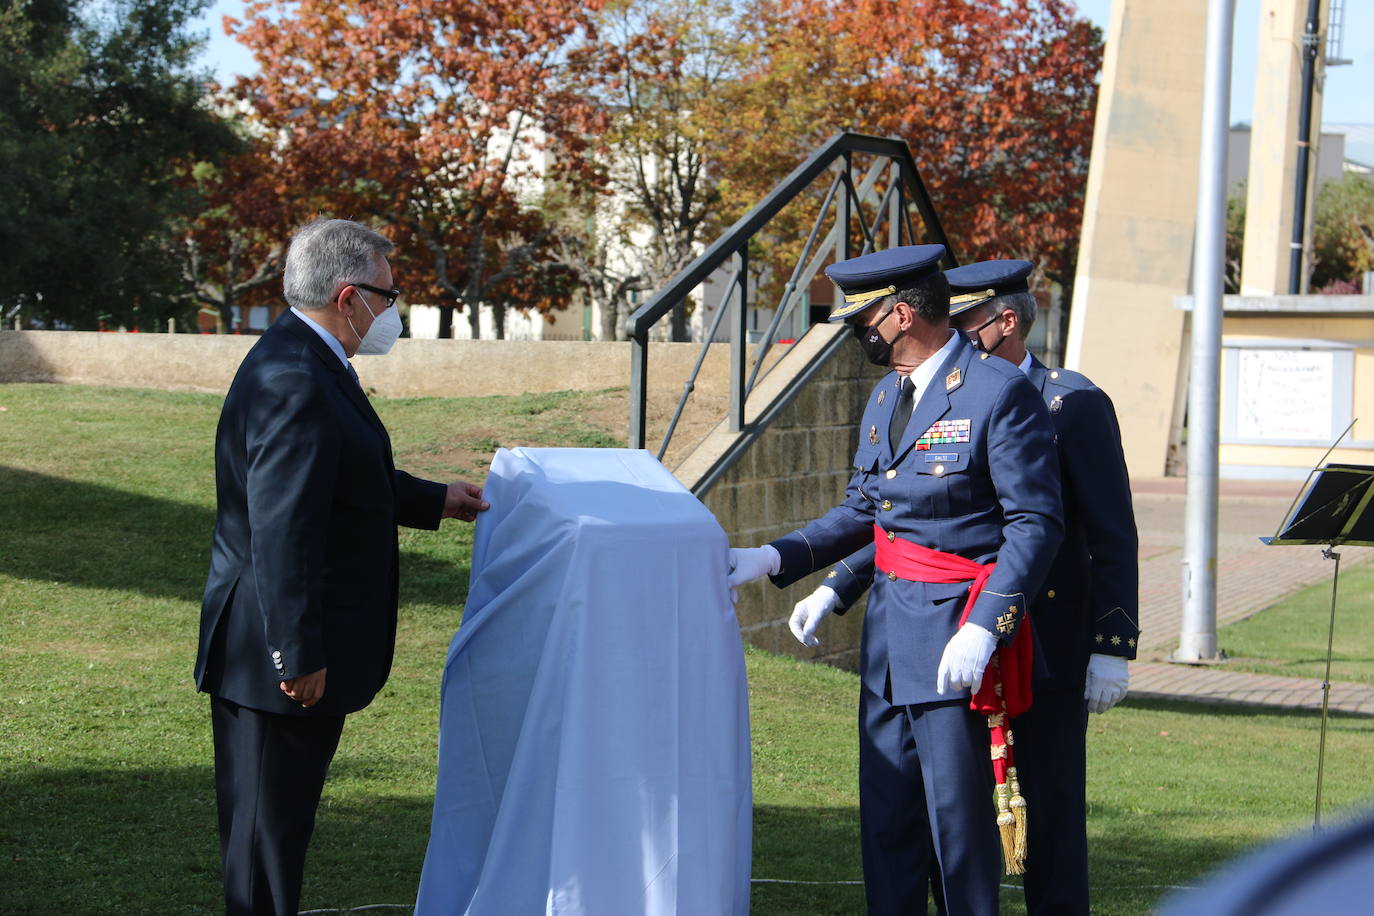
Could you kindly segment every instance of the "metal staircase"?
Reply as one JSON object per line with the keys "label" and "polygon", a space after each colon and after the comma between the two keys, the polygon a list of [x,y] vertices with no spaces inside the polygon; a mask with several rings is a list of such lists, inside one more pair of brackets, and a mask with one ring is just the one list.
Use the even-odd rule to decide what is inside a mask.
{"label": "metal staircase", "polygon": [[[733,267],[723,297],[659,446],[657,456],[663,459],[722,321],[728,317],[729,373],[728,431],[741,434],[738,446],[719,458],[693,489],[702,496],[773,415],[834,353],[848,335],[834,334],[812,356],[784,390],[746,420],[745,403],[755,388],[781,327],[788,326],[817,272],[827,264],[886,247],[923,243],[943,243],[947,248],[946,269],[957,264],[908,145],[901,140],[840,132],[825,143],[626,321],[632,348],[628,447],[645,448],[647,433],[649,342],[656,326],[725,264]],[[751,243],[758,245],[772,220],[791,202],[814,200],[823,177],[831,178],[799,258],[795,262],[767,330],[750,350],[746,323],[751,301],[749,254]]]}

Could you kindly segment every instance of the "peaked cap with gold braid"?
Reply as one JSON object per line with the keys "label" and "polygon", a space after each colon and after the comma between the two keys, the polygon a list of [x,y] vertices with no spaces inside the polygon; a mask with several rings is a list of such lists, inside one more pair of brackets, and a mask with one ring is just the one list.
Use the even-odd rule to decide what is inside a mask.
{"label": "peaked cap with gold braid", "polygon": [[946,252],[944,245],[929,244],[891,248],[829,265],[825,270],[827,276],[844,292],[844,302],[833,307],[827,319],[831,322],[841,321],[856,315],[881,298],[909,287],[916,281],[935,273]]}
{"label": "peaked cap with gold braid", "polygon": [[1028,291],[1028,278],[1034,266],[1030,261],[1006,259],[982,261],[958,267],[944,272],[951,289],[950,318],[954,317],[995,297]]}

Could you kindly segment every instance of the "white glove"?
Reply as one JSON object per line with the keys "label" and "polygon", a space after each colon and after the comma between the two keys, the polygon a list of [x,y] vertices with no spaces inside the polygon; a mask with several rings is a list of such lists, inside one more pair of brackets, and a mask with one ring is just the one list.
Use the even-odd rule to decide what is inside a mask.
{"label": "white glove", "polygon": [[729,572],[727,583],[733,592],[738,586],[779,572],[781,559],[777,549],[769,545],[757,548],[730,548],[728,562]]}
{"label": "white glove", "polygon": [[976,624],[966,622],[952,637],[945,648],[938,668],[936,686],[938,694],[969,688],[974,694],[981,686],[983,675],[997,643],[997,638],[988,630]]}
{"label": "white glove", "polygon": [[819,645],[819,641],[814,634],[820,622],[837,608],[840,602],[838,595],[832,588],[822,585],[795,605],[789,621],[789,626],[793,634],[803,645],[811,647]]}
{"label": "white glove", "polygon": [[1099,654],[1091,654],[1088,663],[1084,698],[1087,702],[1089,711],[1093,713],[1102,713],[1116,705],[1127,694],[1129,677],[1127,660],[1121,657]]}

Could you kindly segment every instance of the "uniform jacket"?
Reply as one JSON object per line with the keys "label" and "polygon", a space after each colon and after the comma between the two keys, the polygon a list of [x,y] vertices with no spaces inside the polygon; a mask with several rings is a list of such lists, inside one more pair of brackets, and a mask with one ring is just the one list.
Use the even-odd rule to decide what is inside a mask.
{"label": "uniform jacket", "polygon": [[[1062,486],[1065,537],[1036,598],[1031,603],[1033,624],[1040,652],[1037,685],[1040,689],[1082,689],[1088,656],[1095,653],[1135,658],[1138,639],[1138,539],[1118,422],[1110,398],[1083,375],[1069,370],[1048,368],[1032,355],[1027,378],[1039,390],[1054,423]],[[844,608],[854,604],[873,580],[873,553],[870,547],[842,561],[824,582],[836,591]]]}
{"label": "uniform jacket", "polygon": [[[899,375],[889,372],[873,390],[861,423],[853,473],[843,502],[805,527],[773,542],[783,560],[775,584],[783,587],[872,543],[874,522],[894,536],[983,563],[998,562],[969,618],[1009,644],[1059,545],[1062,534],[1059,471],[1049,412],[1025,375],[1003,360],[985,359],[961,337],[920,398],[901,441],[893,447],[886,435],[899,391]],[[935,693],[936,671],[945,645],[956,629],[968,583],[930,584],[878,576],[874,583],[861,644],[861,670],[870,689],[900,705],[950,700]]]}
{"label": "uniform jacket", "polygon": [[[341,715],[365,707],[387,679],[393,655],[397,608],[398,524],[434,529],[440,522],[447,488],[395,470],[388,434],[353,376],[313,329],[288,310],[267,330],[242,362],[225,400],[216,436],[217,511],[209,574],[203,601],[195,677],[198,689],[252,708],[287,714]],[[281,693],[278,682],[328,667],[323,699],[308,711]]]}

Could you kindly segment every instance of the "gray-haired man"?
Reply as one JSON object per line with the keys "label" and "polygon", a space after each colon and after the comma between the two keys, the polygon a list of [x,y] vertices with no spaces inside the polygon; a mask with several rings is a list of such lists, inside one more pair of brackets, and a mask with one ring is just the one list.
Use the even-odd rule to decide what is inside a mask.
{"label": "gray-haired man", "polygon": [[345,715],[367,706],[389,674],[396,630],[398,562],[397,525],[435,529],[443,518],[473,519],[486,506],[476,485],[423,481],[395,469],[388,434],[367,399],[348,360],[356,353],[387,353],[400,331],[388,255],[394,247],[384,236],[348,220],[317,220],[292,238],[283,281],[290,308],[268,329],[245,357],[228,391],[216,435],[217,513],[194,678],[199,689],[211,695],[220,837],[227,913],[297,913],[305,857],[327,769],[340,739]]}

